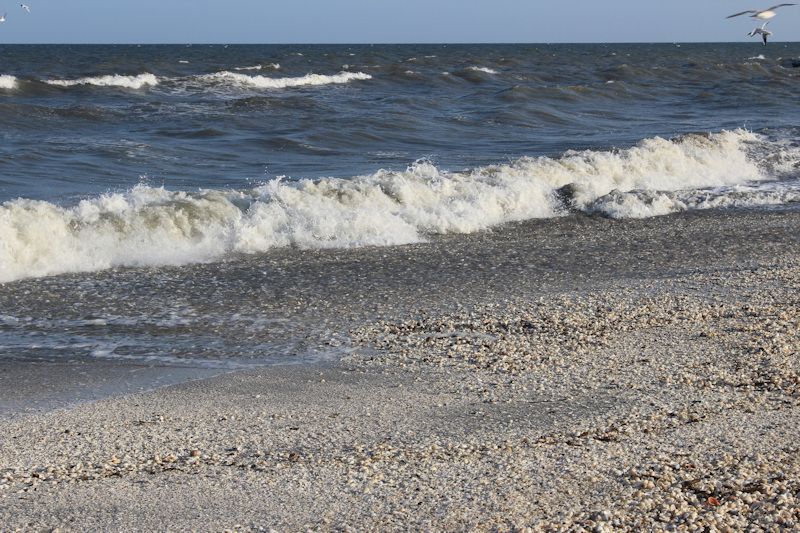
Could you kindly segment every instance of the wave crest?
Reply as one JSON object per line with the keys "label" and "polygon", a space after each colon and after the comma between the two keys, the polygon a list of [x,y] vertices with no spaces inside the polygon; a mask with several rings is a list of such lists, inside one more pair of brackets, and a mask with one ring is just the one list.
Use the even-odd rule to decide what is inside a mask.
{"label": "wave crest", "polygon": [[763,193],[761,182],[769,177],[747,154],[767,141],[744,130],[707,135],[689,135],[672,141],[654,137],[626,150],[569,152],[558,158],[523,158],[511,164],[482,167],[466,172],[446,172],[427,162],[418,162],[403,172],[382,171],[349,179],[289,180],[277,179],[253,189],[242,191],[208,190],[192,193],[140,185],[127,192],[93,198],[69,208],[42,201],[20,199],[0,205],[0,281],[68,272],[97,270],[117,266],[174,265],[213,260],[235,253],[255,253],[278,247],[322,248],[394,245],[419,242],[434,234],[475,232],[512,221],[560,216],[572,209],[618,217],[655,216],[689,208],[724,206],[724,199],[734,199],[736,205],[800,200],[800,185],[792,192],[777,187],[774,194]]}
{"label": "wave crest", "polygon": [[16,88],[18,79],[15,76],[2,74],[4,75],[0,75],[0,89],[7,90],[12,90]]}
{"label": "wave crest", "polygon": [[479,72],[494,75],[499,73],[495,70],[487,67],[477,66],[471,66],[466,69],[475,72]]}
{"label": "wave crest", "polygon": [[[235,67],[234,70],[239,71],[260,71],[265,67],[260,64],[252,66],[244,67]],[[281,67],[281,65],[277,63],[267,64],[267,68],[270,68],[274,70],[279,70]]]}
{"label": "wave crest", "polygon": [[70,80],[44,80],[45,83],[55,86],[68,87],[83,85],[89,85],[107,87],[117,87],[133,89],[140,89],[146,86],[154,86],[159,84],[159,80],[155,75],[148,73],[130,76],[124,75],[108,75],[96,77],[87,77]]}
{"label": "wave crest", "polygon": [[277,89],[304,86],[313,86],[333,84],[342,84],[358,80],[370,80],[373,76],[360,72],[343,72],[333,75],[310,74],[299,77],[274,78],[258,75],[254,76],[228,71],[224,71],[199,77],[202,81],[221,84],[231,84],[248,87]]}

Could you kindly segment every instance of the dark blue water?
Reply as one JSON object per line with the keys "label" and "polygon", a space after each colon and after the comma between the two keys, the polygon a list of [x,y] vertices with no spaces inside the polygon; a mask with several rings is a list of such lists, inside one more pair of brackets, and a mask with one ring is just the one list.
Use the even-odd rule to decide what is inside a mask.
{"label": "dark blue water", "polygon": [[[388,169],[402,169],[422,157],[445,169],[473,168],[534,155],[557,155],[569,149],[627,147],[645,138],[746,127],[753,130],[791,130],[800,124],[800,108],[796,104],[800,74],[800,45],[711,44],[707,45],[252,46],[0,46],[0,74],[18,78],[13,88],[0,88],[0,201],[20,197],[63,201],[130,187],[142,181],[175,189],[203,187],[241,188],[280,175],[296,178],[328,176],[347,177]],[[220,72],[294,80],[313,73],[329,77],[344,72],[369,74],[369,80],[278,88],[201,77]],[[65,87],[48,85],[44,81],[154,74],[159,84],[136,88],[88,84]],[[261,70],[234,70],[261,65]]]}

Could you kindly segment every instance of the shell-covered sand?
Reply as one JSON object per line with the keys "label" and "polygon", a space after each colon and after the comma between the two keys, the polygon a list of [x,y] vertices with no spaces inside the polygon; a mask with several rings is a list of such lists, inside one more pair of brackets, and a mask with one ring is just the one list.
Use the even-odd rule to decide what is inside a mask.
{"label": "shell-covered sand", "polygon": [[707,267],[611,280],[596,288],[576,279],[574,289],[532,296],[511,290],[493,303],[462,301],[446,309],[425,306],[388,318],[352,324],[347,333],[352,354],[329,366],[264,368],[0,421],[0,531],[24,530],[373,531],[401,530],[494,531],[790,530],[800,528],[800,257],[794,240],[780,258],[742,255],[739,261],[710,258]]}

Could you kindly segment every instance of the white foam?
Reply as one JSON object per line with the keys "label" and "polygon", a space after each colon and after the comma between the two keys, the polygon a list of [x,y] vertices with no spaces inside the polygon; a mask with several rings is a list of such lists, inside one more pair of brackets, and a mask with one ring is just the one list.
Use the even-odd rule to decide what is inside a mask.
{"label": "white foam", "polygon": [[[139,185],[126,193],[107,194],[68,208],[46,202],[20,199],[0,205],[0,282],[59,273],[98,270],[118,266],[173,265],[214,260],[236,253],[255,253],[278,247],[322,248],[396,245],[423,241],[431,234],[471,233],[512,221],[560,216],[567,211],[558,191],[569,185],[571,208],[618,217],[652,216],[692,208],[722,206],[747,186],[749,193],[767,190],[760,183],[768,177],[746,156],[749,149],[767,142],[745,130],[708,135],[690,135],[674,141],[654,137],[626,150],[569,152],[558,158],[524,158],[510,164],[484,167],[467,172],[446,172],[427,162],[419,162],[402,172],[382,171],[349,179],[298,180],[277,179],[246,192],[209,190],[191,193]],[[777,185],[771,196],[760,192],[740,201],[778,202],[800,200],[800,185],[791,197]]]}
{"label": "white foam", "polygon": [[0,75],[0,89],[7,90],[12,90],[16,88],[18,79],[15,76],[2,74],[4,75]]}
{"label": "white foam", "polygon": [[497,74],[499,73],[495,70],[487,67],[475,66],[470,66],[472,67],[468,67],[468,70],[485,73],[488,74]]}
{"label": "white foam", "polygon": [[56,86],[69,87],[81,85],[89,85],[109,87],[118,87],[134,89],[140,89],[146,86],[153,86],[158,85],[159,81],[155,75],[148,73],[133,76],[119,75],[110,75],[95,77],[87,77],[70,80],[63,80],[59,79],[53,80],[43,80],[48,84]]}
{"label": "white foam", "polygon": [[668,191],[714,187],[761,180],[766,177],[756,163],[748,158],[746,149],[748,144],[758,142],[759,136],[742,130],[709,135],[689,135],[675,141],[659,138],[646,139],[633,148],[617,151],[597,151],[569,152],[557,160],[540,159],[535,161],[542,169],[539,174],[550,174],[549,180],[557,187],[565,179],[575,187],[573,199],[576,207],[586,209],[597,199],[615,190],[626,192],[635,190]]}
{"label": "white foam", "polygon": [[342,84],[357,80],[368,80],[372,78],[369,74],[358,72],[343,72],[333,75],[310,74],[299,77],[274,78],[259,75],[255,76],[226,71],[200,76],[201,80],[213,83],[232,84],[241,86],[270,89],[278,89],[305,86],[316,86],[332,84]]}
{"label": "white foam", "polygon": [[[234,67],[234,70],[239,71],[259,71],[266,67],[260,64],[252,66],[244,67]],[[273,63],[266,66],[274,70],[279,70],[281,67],[281,65],[277,63]]]}
{"label": "white foam", "polygon": [[650,191],[614,191],[592,203],[591,210],[601,213],[612,218],[646,218],[665,215],[690,210],[697,210],[731,208],[752,208],[800,203],[800,182],[792,182],[757,187],[745,185],[715,188],[699,191],[656,192]]}
{"label": "white foam", "polygon": [[615,190],[592,203],[591,210],[616,219],[629,218],[646,218],[665,215],[686,210],[688,206],[673,195],[664,192],[634,191],[624,192]]}

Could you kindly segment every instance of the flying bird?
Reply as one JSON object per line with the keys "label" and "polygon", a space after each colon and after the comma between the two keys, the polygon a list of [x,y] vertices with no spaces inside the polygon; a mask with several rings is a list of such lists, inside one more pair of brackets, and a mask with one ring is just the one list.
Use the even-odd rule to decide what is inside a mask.
{"label": "flying bird", "polygon": [[2,23],[6,22],[6,20],[7,14],[2,14],[4,15],[0,16],[0,23]]}
{"label": "flying bird", "polygon": [[756,28],[747,35],[751,37],[758,35],[760,35],[762,38],[764,46],[766,46],[768,42],[768,38],[774,34],[765,28],[770,23],[766,21],[760,28]]}
{"label": "flying bird", "polygon": [[781,7],[797,5],[792,3],[784,3],[766,9],[760,10],[749,10],[734,14],[727,17],[728,19],[736,17],[743,15],[750,14],[751,18],[755,18],[761,20],[768,20],[774,18],[776,15],[775,10]]}
{"label": "flying bird", "polygon": [[20,4],[20,7],[27,12],[30,13],[31,11],[29,6],[23,3],[24,4]]}

